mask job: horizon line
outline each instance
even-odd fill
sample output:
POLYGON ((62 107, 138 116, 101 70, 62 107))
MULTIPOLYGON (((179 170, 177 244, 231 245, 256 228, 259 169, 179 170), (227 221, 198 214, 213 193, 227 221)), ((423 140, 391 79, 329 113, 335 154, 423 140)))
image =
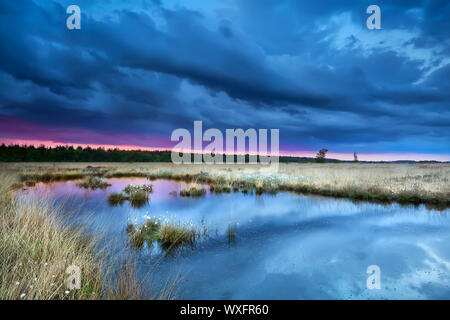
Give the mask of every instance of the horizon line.
MULTIPOLYGON (((0 138, 0 144, 7 146, 12 146, 17 145, 21 147, 39 147, 43 146, 46 148, 53 149, 59 147, 70 147, 86 149, 85 148, 111 150, 130 151, 153 152, 177 151, 176 149, 167 147, 153 147, 133 145, 92 144, 80 143, 71 143, 46 140, 35 140, 0 138)), ((419 153, 357 153, 359 161, 375 161, 379 162, 408 161, 427 161, 450 162, 450 155, 423 154, 419 153)), ((300 150, 298 151, 279 151, 279 157, 311 158, 315 158, 317 151, 300 150)), ((332 160, 353 161, 353 153, 328 152, 327 158, 332 160)), ((205 154, 204 150, 198 151, 191 149, 186 153, 201 153, 205 154)), ((243 153, 234 152, 235 156, 243 153)), ((251 154, 245 150, 244 155, 251 154)), ((178 152, 187 152, 180 149, 178 152)), ((221 154, 225 155, 228 153, 224 152, 221 154)), ((268 155, 270 156, 270 151, 268 155)))

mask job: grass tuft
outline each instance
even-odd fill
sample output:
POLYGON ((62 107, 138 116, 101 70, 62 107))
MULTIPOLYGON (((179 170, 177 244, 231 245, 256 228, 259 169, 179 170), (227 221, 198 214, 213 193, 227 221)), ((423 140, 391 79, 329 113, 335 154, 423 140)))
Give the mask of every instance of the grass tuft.
POLYGON ((130 223, 127 227, 127 233, 133 246, 137 248, 142 248, 146 242, 149 246, 155 241, 159 243, 164 250, 169 251, 175 248, 188 245, 194 245, 196 240, 201 236, 201 232, 190 224, 176 224, 170 221, 162 222, 149 219, 140 226, 136 226, 130 223))
POLYGON ((203 188, 190 187, 186 189, 180 191, 180 196, 183 197, 201 197, 206 195, 206 190, 203 188))
POLYGON ((95 190, 98 189, 105 189, 110 186, 112 185, 108 183, 103 179, 99 177, 93 176, 92 176, 83 182, 78 184, 78 186, 82 188, 95 190))
POLYGON ((112 193, 108 195, 108 203, 113 206, 122 205, 127 199, 127 197, 122 193, 112 193))

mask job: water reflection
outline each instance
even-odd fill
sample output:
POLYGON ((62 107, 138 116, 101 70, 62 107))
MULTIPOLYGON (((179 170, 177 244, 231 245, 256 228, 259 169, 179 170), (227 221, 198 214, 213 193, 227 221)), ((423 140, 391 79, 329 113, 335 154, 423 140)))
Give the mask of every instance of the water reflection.
MULTIPOLYGON (((107 195, 112 192, 120 192, 129 184, 149 184, 147 180, 141 179, 110 179, 111 186, 105 190, 86 191, 77 187, 77 182, 65 182, 46 185, 40 184, 26 192, 38 196, 47 195, 60 201, 69 199, 73 202, 83 203, 83 208, 76 216, 86 223, 104 230, 106 238, 122 246, 127 242, 125 228, 130 221, 140 223, 150 217, 176 220, 200 225, 203 220, 212 236, 198 243, 195 248, 162 259, 159 268, 161 276, 172 268, 174 263, 182 267, 184 277, 189 280, 183 289, 183 298, 200 299, 450 299, 450 221, 449 210, 441 211, 427 210, 424 206, 410 207, 364 203, 356 204, 348 200, 296 195, 287 193, 260 196, 238 193, 211 195, 208 190, 204 198, 185 198, 179 196, 179 191, 186 187, 185 183, 159 180, 150 182, 154 187, 149 201, 143 208, 132 208, 127 201, 116 207, 108 206, 107 195), (368 265, 378 265, 381 269, 381 290, 368 290, 366 286, 368 265)), ((160 256, 164 253, 156 246, 140 252, 139 259, 143 262, 149 261, 149 256, 160 256)))

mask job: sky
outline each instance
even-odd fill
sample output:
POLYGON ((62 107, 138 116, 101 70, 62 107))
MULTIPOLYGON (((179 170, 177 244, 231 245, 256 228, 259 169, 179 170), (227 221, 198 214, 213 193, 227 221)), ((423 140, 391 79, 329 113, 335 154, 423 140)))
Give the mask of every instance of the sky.
POLYGON ((168 150, 177 143, 170 141, 171 133, 178 128, 185 128, 192 132, 194 120, 202 120, 204 129, 279 129, 281 155, 314 156, 318 149, 328 148, 330 157, 353 160, 353 152, 357 152, 360 160, 450 160, 450 2, 437 0, 339 0, 179 0, 53 0, 0 0, 0 143, 99 146, 149 150, 160 149, 168 150), (381 30, 368 30, 366 8, 374 3, 381 8, 381 30), (81 10, 81 30, 67 30, 67 6, 77 4, 81 10))

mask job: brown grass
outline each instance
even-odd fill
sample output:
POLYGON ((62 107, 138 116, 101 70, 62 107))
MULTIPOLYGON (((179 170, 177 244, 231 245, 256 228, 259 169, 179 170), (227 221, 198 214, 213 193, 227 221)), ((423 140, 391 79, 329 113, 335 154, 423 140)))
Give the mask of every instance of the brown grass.
POLYGON ((169 278, 162 285, 162 290, 156 286, 152 293, 153 285, 143 285, 137 281, 135 274, 136 265, 133 259, 122 262, 126 267, 119 266, 118 276, 114 278, 109 277, 115 266, 108 265, 107 252, 99 251, 96 238, 88 233, 79 226, 68 224, 65 217, 72 212, 64 212, 62 206, 57 206, 49 200, 44 198, 39 199, 16 195, 12 188, 16 183, 13 176, 7 176, 0 173, 0 300, 11 299, 37 299, 41 300, 58 299, 172 299, 178 280, 169 278), (67 277, 66 270, 71 265, 78 266, 81 270, 81 288, 76 290, 68 290, 66 284, 67 277))
POLYGON ((422 163, 408 164, 386 163, 375 164, 374 163, 332 163, 316 164, 312 163, 298 164, 294 163, 286 164, 280 164, 279 172, 269 173, 260 173, 260 165, 176 165, 169 163, 26 163, 1 164, 9 171, 21 176, 23 181, 34 181, 39 180, 39 174, 47 181, 54 179, 59 180, 69 177, 87 176, 93 172, 100 173, 107 177, 148 177, 153 179, 160 178, 189 181, 195 181, 211 185, 213 190, 221 191, 221 186, 232 186, 235 191, 262 193, 266 192, 289 191, 347 198, 358 200, 385 202, 397 201, 401 203, 422 203, 446 207, 450 207, 450 164, 445 163, 422 163))

